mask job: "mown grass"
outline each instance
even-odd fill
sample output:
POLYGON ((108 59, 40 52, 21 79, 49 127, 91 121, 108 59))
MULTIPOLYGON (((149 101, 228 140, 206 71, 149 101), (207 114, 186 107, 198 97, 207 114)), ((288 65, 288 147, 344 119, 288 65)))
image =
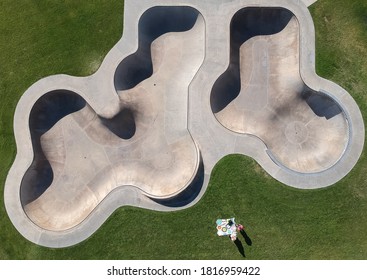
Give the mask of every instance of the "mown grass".
MULTIPOLYGON (((49 249, 32 244, 20 236, 9 221, 5 211, 2 196, 0 212, 0 259, 241 259, 236 247, 226 238, 216 237, 214 225, 216 218, 234 216, 245 225, 253 245, 249 246, 241 238, 247 259, 367 259, 367 214, 367 160, 364 152, 357 165, 348 176, 335 185, 324 189, 307 191, 290 188, 272 179, 252 159, 239 155, 227 156, 219 162, 213 171, 208 189, 202 200, 193 207, 186 210, 170 213, 155 212, 131 207, 119 208, 93 236, 78 245, 63 249, 49 249)), ((9 0, 0 2, 0 188, 2 192, 6 175, 15 155, 15 146, 12 131, 12 119, 17 101, 26 88, 41 77, 58 73, 64 73, 81 76, 94 72, 103 57, 120 36, 122 29, 122 1, 64 1, 60 3, 52 1, 23 1, 19 4, 9 0)), ((367 124, 367 3, 363 0, 320 0, 310 8, 315 21, 317 41, 317 73, 336 82, 348 90, 359 104, 367 124)))

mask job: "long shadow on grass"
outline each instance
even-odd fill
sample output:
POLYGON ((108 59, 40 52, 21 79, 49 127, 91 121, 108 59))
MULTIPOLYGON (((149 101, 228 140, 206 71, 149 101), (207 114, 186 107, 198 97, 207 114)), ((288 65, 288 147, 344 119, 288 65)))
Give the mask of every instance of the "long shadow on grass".
POLYGON ((238 250, 243 257, 246 257, 245 254, 244 248, 242 242, 237 238, 234 242, 238 250))
POLYGON ((250 246, 252 245, 252 241, 245 231, 246 230, 241 230, 240 232, 243 237, 244 238, 247 245, 250 246))

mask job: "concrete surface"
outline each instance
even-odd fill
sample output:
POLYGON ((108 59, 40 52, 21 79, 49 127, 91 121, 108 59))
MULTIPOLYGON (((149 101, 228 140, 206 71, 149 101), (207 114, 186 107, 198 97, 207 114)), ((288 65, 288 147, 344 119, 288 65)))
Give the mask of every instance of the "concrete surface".
POLYGON ((14 129, 18 152, 5 184, 5 206, 11 220, 19 232, 30 241, 47 247, 65 247, 81 242, 95 232, 118 207, 128 205, 161 211, 172 211, 193 206, 204 194, 214 165, 226 154, 239 153, 252 157, 274 178, 290 186, 307 189, 326 187, 342 179, 355 165, 363 149, 364 137, 364 125, 358 106, 346 91, 334 83, 318 77, 315 73, 314 26, 307 7, 315 1, 303 0, 243 0, 227 1, 125 0, 124 35, 111 50, 96 73, 88 77, 75 77, 59 75, 44 78, 33 85, 25 92, 18 104, 14 118, 14 129))
POLYGON ((216 82, 213 88, 211 97, 213 111, 221 124, 232 131, 254 135, 261 138, 275 158, 287 168, 304 173, 319 172, 331 167, 340 159, 346 147, 348 140, 348 124, 345 116, 337 103, 320 93, 315 92, 307 87, 300 76, 299 67, 299 27, 297 19, 288 11, 284 9, 245 9, 237 13, 233 19, 231 27, 231 63, 228 69, 216 82), (221 96, 228 95, 228 85, 239 84, 235 92, 231 93, 233 100, 229 101, 221 96), (240 33, 243 38, 236 38, 240 33), (248 27, 241 32, 244 26, 248 27), (238 73, 232 74, 233 70, 238 73))

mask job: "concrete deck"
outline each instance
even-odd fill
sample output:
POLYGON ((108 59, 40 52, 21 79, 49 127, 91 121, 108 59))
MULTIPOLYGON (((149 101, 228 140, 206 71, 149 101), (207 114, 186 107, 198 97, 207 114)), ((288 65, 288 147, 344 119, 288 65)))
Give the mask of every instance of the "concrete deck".
POLYGON ((44 78, 30 87, 19 101, 14 118, 14 128, 18 152, 5 184, 5 205, 10 218, 20 233, 32 242, 49 247, 64 247, 78 243, 90 236, 119 207, 128 205, 161 211, 172 211, 189 207, 199 201, 206 189, 214 165, 226 154, 239 153, 253 157, 271 176, 289 186, 308 189, 326 187, 342 179, 355 165, 363 149, 364 137, 364 125, 358 106, 346 91, 334 83, 318 77, 315 73, 314 27, 307 6, 315 2, 306 0, 243 0, 227 1, 125 0, 124 35, 108 54, 97 72, 89 77, 80 78, 61 75, 44 78))

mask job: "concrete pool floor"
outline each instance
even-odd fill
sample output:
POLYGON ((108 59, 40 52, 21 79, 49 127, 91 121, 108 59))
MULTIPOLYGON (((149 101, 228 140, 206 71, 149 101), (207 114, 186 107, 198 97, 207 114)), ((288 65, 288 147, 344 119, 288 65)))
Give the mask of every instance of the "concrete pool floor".
POLYGON ((124 35, 109 53, 96 73, 83 78, 60 75, 44 78, 30 87, 19 101, 14 118, 14 128, 18 152, 5 184, 5 205, 10 218, 20 233, 32 242, 49 247, 64 247, 78 243, 90 236, 118 207, 129 205, 162 211, 172 211, 189 207, 199 201, 206 189, 214 165, 226 154, 239 153, 252 157, 274 178, 290 186, 306 189, 326 187, 340 180, 353 168, 361 153, 364 141, 364 124, 358 107, 348 92, 332 82, 322 79, 315 74, 314 26, 307 6, 315 1, 271 0, 205 1, 145 0, 137 1, 125 1, 124 35))

